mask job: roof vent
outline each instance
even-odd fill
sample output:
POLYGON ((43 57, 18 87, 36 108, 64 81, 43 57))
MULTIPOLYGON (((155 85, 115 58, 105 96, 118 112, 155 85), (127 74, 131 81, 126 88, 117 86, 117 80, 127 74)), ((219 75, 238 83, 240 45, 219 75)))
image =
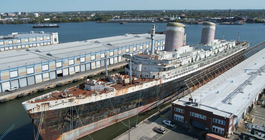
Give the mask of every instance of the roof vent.
POLYGON ((113 44, 109 43, 106 45, 113 46, 111 45, 113 44))
POLYGON ((98 40, 93 43, 100 43, 98 40))
POLYGON ((46 54, 49 56, 53 56, 52 55, 50 52, 46 54))
POLYGON ((36 52, 41 52, 41 51, 37 49, 37 50, 34 51, 36 52))
POLYGON ((26 49, 26 51, 31 51, 28 49, 26 49))
POLYGON ((30 34, 34 34, 34 31, 30 31, 30 34))
POLYGON ((44 34, 44 31, 40 31, 40 34, 44 34))

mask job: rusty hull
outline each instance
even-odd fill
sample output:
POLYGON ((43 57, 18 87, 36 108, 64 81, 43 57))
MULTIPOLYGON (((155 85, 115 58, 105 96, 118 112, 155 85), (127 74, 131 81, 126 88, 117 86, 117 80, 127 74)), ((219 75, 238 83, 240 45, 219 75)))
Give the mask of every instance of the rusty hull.
MULTIPOLYGON (((47 111, 30 114, 30 116, 33 120, 33 123, 40 133, 43 140, 50 140, 57 139, 64 140, 77 139, 99 130, 123 120, 157 107, 157 106, 174 100, 188 93, 183 91, 188 88, 184 84, 184 80, 200 72, 198 71, 194 73, 172 81, 148 88, 143 90, 130 93, 99 101, 86 104, 63 108, 62 109, 54 110, 47 111)), ((225 72, 228 68, 221 71, 221 72, 217 69, 218 74, 225 72)), ((196 85, 191 89, 194 90, 202 85, 196 85)), ((210 80, 206 78, 204 84, 210 80)), ((211 69, 214 65, 208 68, 206 69, 211 69)), ((223 61, 230 61, 227 59, 223 61)))

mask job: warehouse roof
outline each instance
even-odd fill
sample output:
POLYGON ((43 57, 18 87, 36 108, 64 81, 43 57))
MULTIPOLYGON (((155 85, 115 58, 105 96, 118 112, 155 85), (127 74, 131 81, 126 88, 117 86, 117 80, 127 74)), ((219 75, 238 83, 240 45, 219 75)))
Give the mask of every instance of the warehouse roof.
MULTIPOLYGON (((264 87, 265 83, 265 74, 261 73, 265 67, 265 58, 264 60, 265 48, 254 55, 224 73, 201 87, 191 93, 193 100, 196 99, 196 103, 198 103, 198 106, 194 106, 190 105, 192 107, 200 108, 200 109, 212 112, 217 115, 221 116, 228 117, 233 114, 237 115, 241 115, 241 114, 250 104, 257 96, 257 94, 261 92, 264 87)), ((190 95, 186 96, 172 103, 185 106, 189 100, 190 95)))
MULTIPOLYGON (((2 70, 19 66, 22 66, 26 64, 31 64, 43 62, 51 60, 65 58, 82 54, 86 54, 92 52, 97 52, 101 50, 107 50, 122 47, 140 43, 150 42, 151 41, 150 36, 150 34, 139 34, 135 35, 129 34, 130 35, 125 35, 117 36, 102 38, 80 41, 65 43, 49 46, 44 46, 31 48, 24 50, 15 50, 11 51, 1 52, 0 59, 0 70, 2 70), (53 56, 47 56, 48 52, 49 53, 53 56)), ((160 34, 156 34, 155 37, 156 40, 164 39, 166 35, 160 34)))
POLYGON ((25 38, 34 37, 41 36, 50 35, 53 33, 46 33, 42 31, 38 32, 34 32, 32 31, 29 33, 21 33, 15 32, 9 35, 0 35, 0 41, 2 41, 12 39, 25 38))

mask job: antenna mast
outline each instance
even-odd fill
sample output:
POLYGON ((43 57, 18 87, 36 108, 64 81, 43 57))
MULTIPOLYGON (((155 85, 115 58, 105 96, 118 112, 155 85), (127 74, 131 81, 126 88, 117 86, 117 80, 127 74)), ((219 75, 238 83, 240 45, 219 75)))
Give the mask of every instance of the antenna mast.
POLYGON ((153 24, 151 36, 151 42, 152 40, 151 49, 151 55, 154 55, 154 42, 155 28, 155 24, 153 24))

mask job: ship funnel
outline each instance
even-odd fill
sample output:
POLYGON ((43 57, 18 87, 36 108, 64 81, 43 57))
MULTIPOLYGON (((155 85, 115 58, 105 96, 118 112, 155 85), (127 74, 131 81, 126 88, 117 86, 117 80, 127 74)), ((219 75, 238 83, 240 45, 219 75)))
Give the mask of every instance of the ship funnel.
POLYGON ((151 36, 151 42, 152 40, 151 44, 152 42, 151 47, 151 55, 154 55, 154 42, 155 28, 155 24, 153 24, 151 36))
POLYGON ((212 22, 204 22, 203 25, 202 33, 201 38, 201 43, 203 44, 207 44, 213 41, 215 36, 215 34, 216 24, 212 22))
POLYGON ((184 45, 184 36, 185 28, 184 30, 185 25, 177 22, 170 22, 167 24, 166 31, 166 36, 165 47, 165 51, 175 51, 177 50, 184 45))

